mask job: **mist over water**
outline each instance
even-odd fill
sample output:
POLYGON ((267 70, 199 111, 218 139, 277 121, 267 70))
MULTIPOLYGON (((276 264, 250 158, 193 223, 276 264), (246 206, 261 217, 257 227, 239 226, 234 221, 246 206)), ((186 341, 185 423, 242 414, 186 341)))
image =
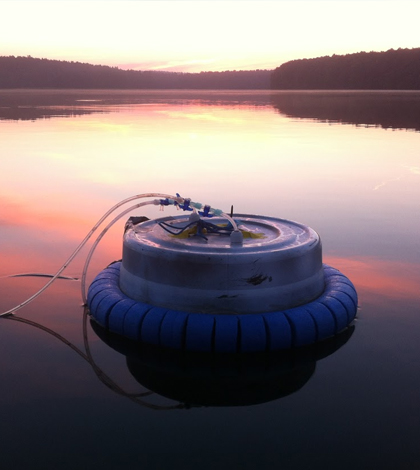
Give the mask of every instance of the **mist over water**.
MULTIPOLYGON (((420 415, 418 404, 420 377, 418 372, 420 292, 420 92, 353 92, 99 91, 0 90, 0 310, 4 311, 20 303, 45 284, 45 277, 5 277, 22 273, 54 274, 100 217, 117 202, 135 194, 151 192, 177 193, 224 210, 285 218, 305 223, 321 234, 324 261, 339 269, 353 281, 359 296, 359 314, 352 328, 325 345, 291 353, 229 358, 187 357, 135 345, 104 333, 83 316, 79 281, 59 279, 40 297, 18 312, 19 317, 37 324, 0 318, 0 402, 4 465, 11 468, 154 468, 219 469, 326 468, 415 468, 419 459, 420 415), (69 348, 62 337, 81 353, 69 348)), ((124 219, 104 237, 92 261, 88 281, 113 260, 120 259, 124 219)), ((63 274, 79 279, 88 250, 87 246, 63 274)), ((177 213, 173 210, 153 207, 135 214, 154 218, 177 213)))

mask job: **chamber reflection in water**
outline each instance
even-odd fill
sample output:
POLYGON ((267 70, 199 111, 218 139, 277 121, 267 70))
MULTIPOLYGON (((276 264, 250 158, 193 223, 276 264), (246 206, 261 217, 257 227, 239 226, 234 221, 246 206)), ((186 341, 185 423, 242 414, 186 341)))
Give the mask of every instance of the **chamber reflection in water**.
POLYGON ((96 364, 92 354, 94 345, 90 345, 87 324, 89 312, 85 310, 83 324, 84 349, 79 348, 57 332, 39 323, 17 316, 8 317, 9 321, 16 321, 41 330, 59 340, 90 364, 94 372, 103 383, 114 391, 144 406, 156 409, 188 408, 192 406, 247 406, 263 403, 281 398, 297 392, 308 382, 314 373, 318 361, 332 354, 346 344, 355 330, 353 325, 334 337, 311 346, 272 353, 217 354, 180 352, 131 341, 126 338, 110 333, 91 320, 91 326, 98 337, 118 353, 126 356, 126 362, 129 372, 141 386, 147 389, 136 392, 127 391, 107 375, 106 371, 96 364), (178 406, 171 403, 157 405, 155 400, 149 401, 145 398, 155 394, 180 403, 178 406))
POLYGON ((353 333, 354 326, 351 326, 335 337, 312 346, 282 352, 254 354, 250 353, 238 354, 215 354, 179 352, 143 344, 139 344, 109 333, 94 322, 92 326, 97 335, 115 350, 125 355, 129 371, 139 383, 156 393, 187 405, 204 406, 243 406, 263 403, 284 397, 296 392, 306 384, 315 372, 316 362, 332 354, 347 343, 353 333))

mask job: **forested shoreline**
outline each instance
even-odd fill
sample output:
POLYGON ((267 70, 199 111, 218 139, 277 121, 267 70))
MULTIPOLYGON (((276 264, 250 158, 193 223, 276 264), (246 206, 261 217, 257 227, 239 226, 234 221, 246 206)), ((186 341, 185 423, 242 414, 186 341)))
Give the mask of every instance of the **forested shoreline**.
POLYGON ((267 70, 211 72, 190 73, 153 71, 124 70, 114 67, 82 63, 24 57, 0 57, 0 88, 47 88, 68 89, 72 88, 81 89, 268 89, 270 85, 270 79, 271 71, 267 70))
POLYGON ((51 89, 210 89, 232 89, 315 90, 420 90, 420 48, 389 50, 385 52, 361 52, 353 54, 328 56, 311 59, 300 59, 287 62, 273 70, 260 70, 188 73, 176 72, 124 70, 115 67, 29 57, 0 57, 0 89, 38 88, 51 89))
POLYGON ((281 65, 272 72, 271 79, 271 89, 338 90, 420 90, 420 48, 414 49, 407 49, 389 50, 385 52, 365 52, 343 55, 336 55, 311 59, 294 60, 281 65))

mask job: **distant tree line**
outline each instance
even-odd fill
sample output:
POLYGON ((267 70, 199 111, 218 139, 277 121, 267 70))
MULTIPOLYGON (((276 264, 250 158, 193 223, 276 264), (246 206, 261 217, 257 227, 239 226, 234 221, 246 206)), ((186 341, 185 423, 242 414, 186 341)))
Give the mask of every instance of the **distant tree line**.
POLYGON ((124 70, 114 67, 73 62, 24 57, 0 57, 0 88, 101 89, 253 89, 330 90, 344 89, 351 90, 420 90, 420 48, 408 49, 389 50, 385 52, 363 52, 345 55, 336 55, 311 59, 294 60, 283 64, 273 71, 267 70, 208 72, 192 73, 124 70))
POLYGON ((237 71, 188 73, 153 71, 146 71, 124 70, 114 67, 73 62, 24 57, 0 57, 0 88, 21 88, 92 89, 268 89, 270 85, 270 70, 237 71))
POLYGON ((311 59, 295 60, 283 64, 272 72, 271 79, 271 89, 286 89, 329 90, 342 89, 365 90, 420 90, 420 48, 414 49, 407 49, 389 50, 385 52, 363 52, 345 55, 336 55, 311 59))

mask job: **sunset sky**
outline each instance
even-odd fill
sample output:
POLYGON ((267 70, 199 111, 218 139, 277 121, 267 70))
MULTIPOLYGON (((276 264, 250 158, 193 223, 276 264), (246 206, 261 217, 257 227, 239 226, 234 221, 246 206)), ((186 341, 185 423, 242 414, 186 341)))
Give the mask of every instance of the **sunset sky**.
POLYGON ((289 60, 358 52, 420 47, 420 34, 418 24, 420 16, 420 1, 388 0, 341 0, 327 1, 309 0, 245 1, 241 0, 227 1, 217 0, 173 1, 76 1, 25 1, 0 1, 1 26, 0 31, 0 56, 27 56, 116 66, 125 69, 183 71, 272 69, 289 60))

